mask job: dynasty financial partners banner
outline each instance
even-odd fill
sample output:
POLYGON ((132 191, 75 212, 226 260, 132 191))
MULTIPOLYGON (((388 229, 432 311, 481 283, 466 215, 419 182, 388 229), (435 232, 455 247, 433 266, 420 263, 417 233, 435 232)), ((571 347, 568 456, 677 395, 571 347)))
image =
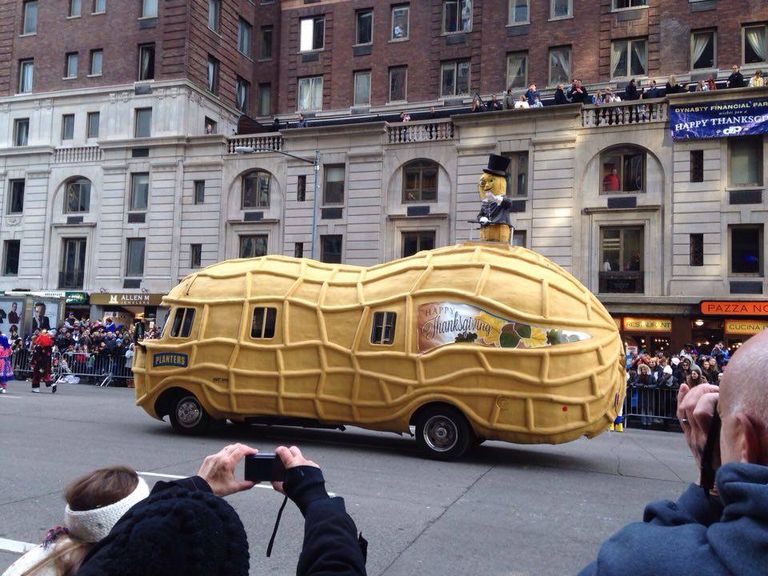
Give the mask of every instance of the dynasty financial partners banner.
POLYGON ((670 124, 673 140, 684 140, 707 139, 740 136, 757 135, 768 133, 768 98, 756 98, 754 99, 713 103, 691 104, 670 106, 670 124))

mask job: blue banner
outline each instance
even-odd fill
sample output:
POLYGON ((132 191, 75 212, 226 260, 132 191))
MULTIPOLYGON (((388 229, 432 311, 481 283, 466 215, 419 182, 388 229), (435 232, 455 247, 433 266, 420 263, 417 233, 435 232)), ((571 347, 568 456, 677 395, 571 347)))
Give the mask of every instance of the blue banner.
POLYGON ((670 126, 673 140, 683 140, 706 139, 764 134, 768 133, 768 98, 756 98, 756 99, 710 103, 675 105, 670 106, 670 126))

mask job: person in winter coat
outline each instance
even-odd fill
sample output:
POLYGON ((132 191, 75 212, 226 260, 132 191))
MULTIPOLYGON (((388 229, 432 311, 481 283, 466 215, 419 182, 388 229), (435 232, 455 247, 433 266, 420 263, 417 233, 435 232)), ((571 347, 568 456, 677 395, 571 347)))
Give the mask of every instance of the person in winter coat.
POLYGON ((559 84, 554 94, 554 104, 557 105, 569 104, 570 103, 565 93, 563 84, 559 84))
POLYGON ((688 487, 677 502, 665 501, 653 502, 646 507, 642 522, 629 524, 601 545, 595 561, 582 570, 580 576, 605 576, 677 574, 760 576, 765 574, 768 543, 768 411, 765 400, 768 396, 768 381, 763 373, 768 361, 768 331, 764 331, 746 342, 733 357, 719 387, 704 384, 692 390, 683 384, 679 391, 677 414, 690 450, 700 471, 699 482, 688 487), (707 440, 718 421, 722 421, 719 441, 712 443, 713 450, 707 450, 707 440))

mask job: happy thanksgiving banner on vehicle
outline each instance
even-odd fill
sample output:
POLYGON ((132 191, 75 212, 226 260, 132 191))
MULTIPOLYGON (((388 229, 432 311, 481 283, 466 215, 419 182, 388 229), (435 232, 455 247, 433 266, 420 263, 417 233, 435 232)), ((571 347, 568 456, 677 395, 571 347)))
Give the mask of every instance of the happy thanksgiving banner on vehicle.
POLYGON ((712 103, 677 105, 670 106, 670 126, 673 140, 684 140, 707 139, 738 136, 758 135, 768 133, 768 99, 764 98, 746 100, 712 103))
POLYGON ((444 345, 459 343, 472 344, 483 347, 528 349, 545 347, 588 339, 589 335, 584 333, 550 328, 544 328, 502 318, 478 307, 466 304, 445 302, 435 302, 419 305, 418 310, 418 350, 423 353, 444 345))

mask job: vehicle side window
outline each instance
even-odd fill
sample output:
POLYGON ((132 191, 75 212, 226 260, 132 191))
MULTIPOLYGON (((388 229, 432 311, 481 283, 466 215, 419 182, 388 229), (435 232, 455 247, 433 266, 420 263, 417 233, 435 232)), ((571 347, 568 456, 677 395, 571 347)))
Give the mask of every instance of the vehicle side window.
POLYGON ((189 337, 194 322, 195 312, 195 308, 177 308, 171 331, 171 337, 184 338, 189 337))
POLYGON ((274 337, 276 321, 277 308, 256 307, 253 313, 253 317, 251 335, 252 338, 261 339, 269 339, 274 337))
POLYGON ((393 343, 394 339, 396 320, 396 312, 375 312, 373 318, 373 327, 371 335, 371 343, 381 345, 389 345, 393 343))

